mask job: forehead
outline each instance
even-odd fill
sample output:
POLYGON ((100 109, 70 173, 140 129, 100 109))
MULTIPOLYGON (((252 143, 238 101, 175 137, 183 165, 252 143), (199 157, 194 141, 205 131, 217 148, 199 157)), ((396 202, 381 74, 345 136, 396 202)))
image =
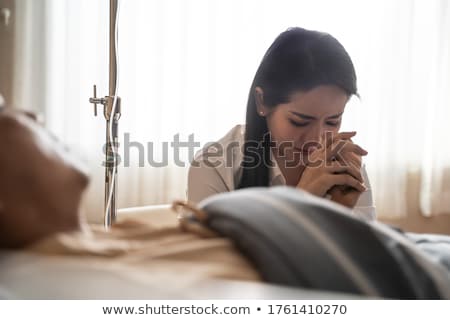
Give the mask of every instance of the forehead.
POLYGON ((330 85, 323 85, 314 88, 308 91, 297 91, 292 94, 288 103, 284 104, 284 108, 286 112, 292 111, 320 118, 335 115, 343 112, 346 104, 349 98, 345 92, 345 91, 336 86, 330 85))
POLYGON ((48 133, 42 126, 21 112, 4 111, 0 113, 0 148, 4 148, 7 153, 3 154, 3 158, 8 158, 18 162, 25 161, 39 160, 48 162, 49 165, 64 165, 71 169, 74 169, 85 176, 87 172, 83 164, 73 155, 69 151, 66 147, 53 136, 48 133))

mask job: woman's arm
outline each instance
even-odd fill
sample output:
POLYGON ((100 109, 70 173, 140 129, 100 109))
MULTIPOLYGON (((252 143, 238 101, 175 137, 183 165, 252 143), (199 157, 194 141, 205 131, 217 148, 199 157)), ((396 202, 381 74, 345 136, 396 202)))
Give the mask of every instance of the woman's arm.
POLYGON ((216 194, 230 191, 230 190, 225 181, 223 176, 219 172, 218 168, 206 164, 202 161, 194 161, 195 165, 191 165, 188 175, 188 185, 187 194, 188 200, 197 203, 206 198, 212 195, 216 194))

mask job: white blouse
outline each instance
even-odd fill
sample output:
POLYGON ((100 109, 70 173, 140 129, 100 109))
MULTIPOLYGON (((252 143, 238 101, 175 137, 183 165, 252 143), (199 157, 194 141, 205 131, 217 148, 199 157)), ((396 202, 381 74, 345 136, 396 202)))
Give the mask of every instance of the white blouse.
MULTIPOLYGON (((188 200, 196 203, 214 194, 232 191, 236 189, 240 181, 242 175, 242 171, 241 163, 243 158, 242 149, 244 142, 244 136, 245 126, 241 125, 237 125, 215 144, 209 144, 197 153, 189 170, 188 179, 188 188, 187 192, 188 200), (221 152, 218 148, 222 148, 221 152)), ((365 220, 374 220, 376 216, 370 184, 364 165, 363 164, 361 171, 367 190, 361 194, 357 202, 353 211, 357 216, 365 220)), ((286 185, 286 181, 276 161, 273 161, 273 165, 269 172, 269 186, 286 185)))

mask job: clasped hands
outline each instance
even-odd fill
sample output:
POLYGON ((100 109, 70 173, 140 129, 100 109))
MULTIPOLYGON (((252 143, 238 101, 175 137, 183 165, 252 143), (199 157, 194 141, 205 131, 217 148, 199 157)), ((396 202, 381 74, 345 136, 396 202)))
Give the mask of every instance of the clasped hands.
POLYGON ((315 195, 320 197, 331 196, 331 200, 347 207, 354 208, 361 194, 367 190, 361 173, 362 157, 369 153, 350 139, 355 136, 357 132, 342 132, 334 135, 330 132, 325 132, 321 138, 320 147, 311 153, 305 161, 306 166, 297 187, 315 195))

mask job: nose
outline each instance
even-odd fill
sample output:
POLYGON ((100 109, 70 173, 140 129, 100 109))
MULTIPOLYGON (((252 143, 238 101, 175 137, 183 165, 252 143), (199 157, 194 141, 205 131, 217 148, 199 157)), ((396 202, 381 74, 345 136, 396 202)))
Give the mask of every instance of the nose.
POLYGON ((320 147, 321 137, 322 135, 325 131, 322 125, 318 124, 315 125, 310 127, 302 138, 301 144, 300 148, 305 151, 311 152, 320 147))

